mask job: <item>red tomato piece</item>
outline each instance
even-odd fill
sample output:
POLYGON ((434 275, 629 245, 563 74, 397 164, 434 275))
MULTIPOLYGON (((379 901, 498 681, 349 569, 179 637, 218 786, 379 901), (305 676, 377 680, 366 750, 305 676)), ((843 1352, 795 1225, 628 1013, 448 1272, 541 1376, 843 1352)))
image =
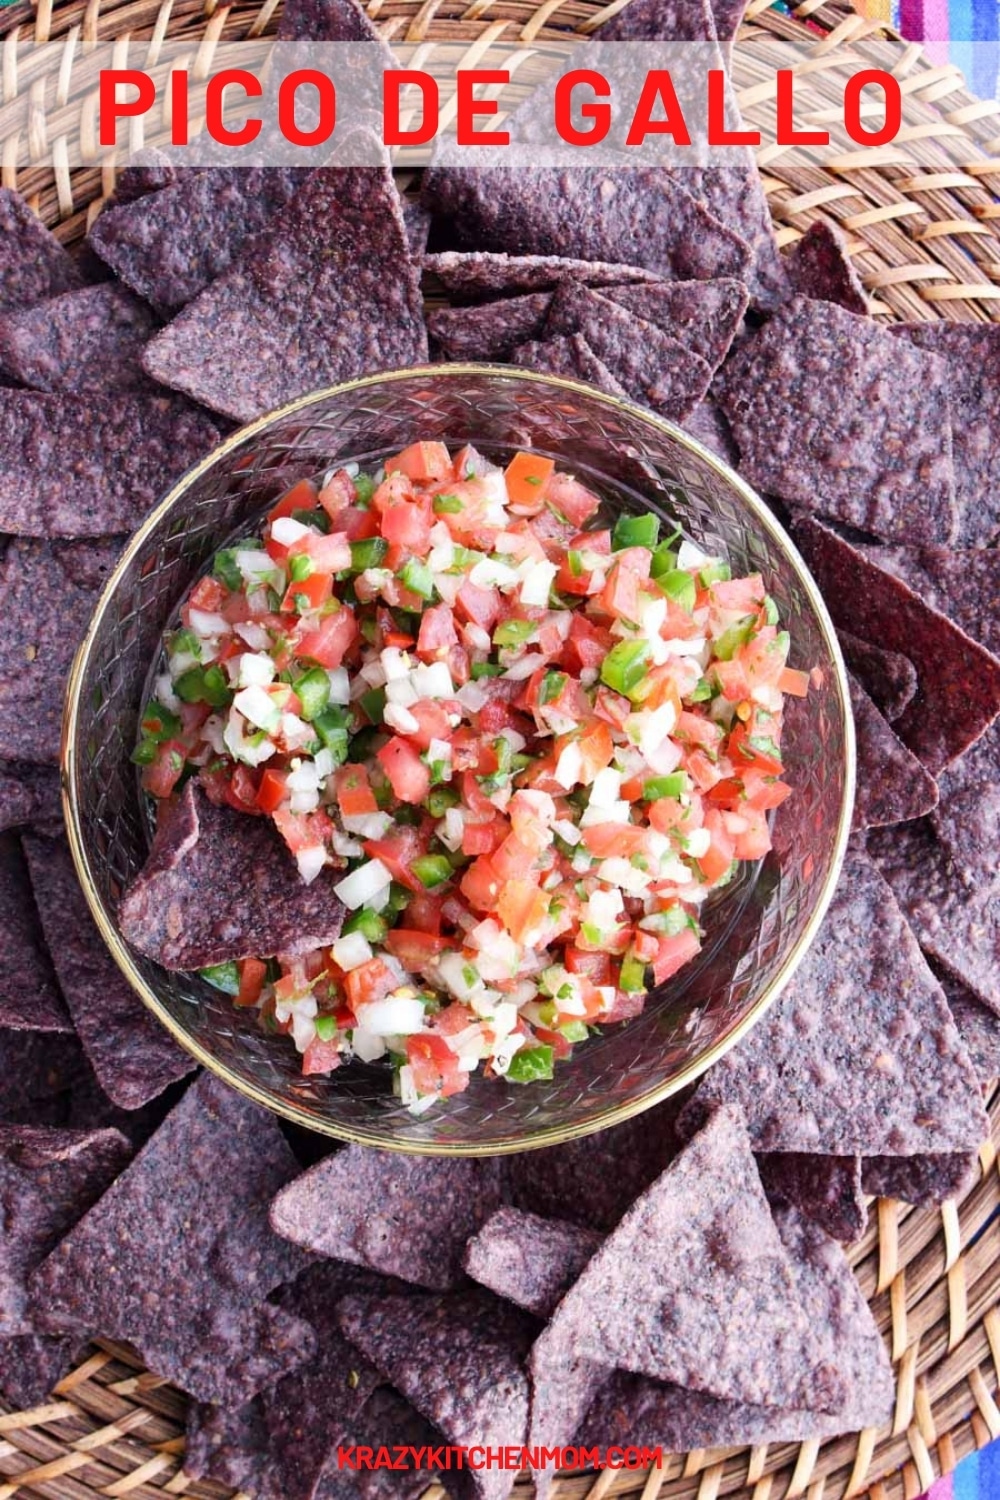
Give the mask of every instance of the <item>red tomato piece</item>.
POLYGON ((396 928, 390 930, 386 936, 385 946, 409 972, 417 972, 426 967, 448 947, 449 940, 439 935, 407 928, 396 928))
POLYGON ((452 473, 452 463, 446 446, 442 443, 433 441, 418 441, 405 448, 401 453, 385 462, 386 474, 400 473, 415 481, 437 481, 450 477, 452 473))
POLYGON ((315 572, 303 581, 290 581, 281 605, 282 612, 303 614, 311 610, 319 609, 332 595, 332 576, 327 573, 315 572))
POLYGON ((287 778, 285 773, 269 769, 265 769, 261 779, 256 798, 256 805, 264 814, 272 814, 281 804, 285 800, 287 778))
POLYGON ((242 1007, 253 1007, 259 1002, 266 975, 266 964, 263 960, 250 956, 240 964, 240 982, 239 991, 234 1000, 235 1004, 242 1007))
POLYGON ((152 763, 144 767, 142 773, 142 783, 145 790, 155 797, 164 798, 171 796, 184 770, 188 748, 181 742, 176 740, 166 740, 157 746, 155 758, 152 763))
POLYGON ((347 509, 355 506, 356 494, 352 477, 344 470, 337 470, 319 492, 318 501, 331 520, 335 520, 347 509))
POLYGON ((694 958, 700 950, 701 943, 697 933, 686 927, 681 933, 658 938, 657 954, 652 963, 654 983, 659 986, 694 958))
POLYGON ((347 1001, 356 1016, 364 1005, 384 998, 398 987, 398 981, 392 970, 379 958, 372 958, 346 974, 343 981, 347 1001))
POLYGON ((556 472, 552 474, 545 488, 545 500, 550 505, 577 530, 599 509, 599 498, 570 475, 556 472))
POLYGON ((316 485, 312 481, 302 480, 292 487, 275 505, 270 511, 267 518, 269 522, 292 515, 295 510, 312 510, 317 507, 319 498, 316 485))
POLYGON ((569 945, 564 952, 564 965, 569 973, 586 977, 594 985, 599 987, 611 984, 611 961, 607 954, 599 952, 588 952, 569 945))
POLYGON ((341 665, 345 656, 358 636, 358 625, 353 611, 350 607, 344 606, 321 621, 315 630, 308 631, 299 642, 296 652, 298 656, 305 657, 330 670, 335 669, 341 665))
POLYGON ((448 1097, 463 1091, 468 1085, 470 1075, 460 1068, 458 1060, 442 1036, 424 1033, 407 1038, 406 1047, 407 1061, 411 1069, 415 1090, 422 1095, 437 1095, 448 1097))
POLYGON ((458 638, 453 615, 449 607, 441 603, 426 610, 422 614, 416 650, 418 656, 425 661, 442 660, 442 654, 458 643, 458 638))
POLYGON ((465 871, 459 886, 462 894, 474 909, 481 912, 491 912, 495 910, 501 887, 502 881, 493 862, 493 856, 479 856, 465 871))
POLYGON ((424 888, 421 882, 412 872, 412 863, 415 858, 426 851, 426 841, 414 827, 401 826, 398 830, 381 839, 363 840, 364 849, 369 858, 378 859, 388 870, 393 880, 410 890, 419 893, 423 892, 424 888))
POLYGON ((302 1059, 302 1075, 307 1076, 328 1074, 338 1068, 343 1060, 335 1041, 324 1041, 316 1036, 308 1045, 302 1059))
POLYGON ((272 814, 273 820, 291 852, 295 854, 301 851, 324 845, 328 840, 332 832, 332 825, 327 814, 319 810, 306 814, 295 814, 286 809, 279 808, 272 814))
POLYGON ((395 795, 400 801, 412 804, 422 804, 430 790, 430 771, 421 759, 416 749, 400 736, 395 736, 378 751, 376 757, 384 769, 395 795))
POLYGON ((423 699, 411 705, 408 710, 417 721, 418 729, 405 737, 424 751, 429 748, 431 740, 449 741, 452 731, 447 712, 439 701, 423 699))
POLYGON ((310 532, 307 536, 301 537, 288 548, 289 556, 305 555, 311 559, 318 571, 333 574, 350 567, 351 560, 350 545, 345 533, 341 532, 325 535, 319 532, 310 532))

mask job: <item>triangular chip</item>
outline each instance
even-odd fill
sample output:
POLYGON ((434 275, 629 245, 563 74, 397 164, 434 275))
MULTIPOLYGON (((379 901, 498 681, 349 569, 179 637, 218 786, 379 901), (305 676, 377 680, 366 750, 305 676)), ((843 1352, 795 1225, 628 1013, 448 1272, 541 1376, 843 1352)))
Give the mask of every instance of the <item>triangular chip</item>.
POLYGON ((0 1026, 40 1031, 71 1032, 73 1027, 60 992, 41 931, 40 921, 33 897, 27 867, 19 841, 13 834, 0 834, 0 930, 4 934, 0 952, 0 1026))
POLYGON ((194 462, 208 454, 219 438, 218 428, 208 416, 171 395, 92 394, 82 397, 19 391, 0 391, 0 421, 5 437, 0 453, 0 529, 20 535, 57 538, 98 537, 134 530, 171 485, 194 462))
POLYGON ((12 538, 0 567, 0 589, 5 605, 0 621, 0 755, 18 760, 56 763, 59 759, 65 683, 77 648, 104 586, 120 554, 122 542, 109 539, 64 543, 12 538))
POLYGON ((520 367, 584 382, 608 393, 626 399, 627 393, 603 362, 596 355, 581 333, 561 335, 520 344, 511 352, 511 363, 520 367))
MULTIPOLYGON (((394 1387, 453 1445, 509 1446, 523 1444, 528 1428, 528 1384, 523 1363, 535 1325, 531 1318, 479 1289, 436 1297, 388 1298, 349 1297, 341 1303, 341 1327, 394 1387)), ((475 1471, 471 1481, 479 1500, 503 1500, 513 1487, 516 1472, 492 1467, 475 1471)))
POLYGON ((890 332, 923 350, 938 356, 944 361, 945 377, 940 388, 952 409, 953 453, 959 521, 957 540, 961 547, 985 546, 1000 539, 1000 458, 995 437, 1000 426, 1000 327, 987 323, 959 324, 942 319, 927 323, 890 325, 890 332))
POLYGON ((76 1035, 0 1028, 0 1118, 6 1124, 65 1125, 68 1119, 70 1100, 69 1089, 87 1073, 86 1059, 76 1035))
POLYGON ((876 646, 845 630, 837 630, 838 638, 848 668, 887 721, 892 722, 899 718, 913 698, 917 690, 917 671, 906 655, 876 646))
POLYGON ((701 1390, 730 1400, 831 1411, 843 1406, 847 1394, 843 1379, 820 1345, 796 1290, 793 1270, 772 1218, 738 1111, 722 1108, 715 1114, 655 1183, 637 1200, 557 1307, 546 1334, 579 1357, 701 1390))
POLYGON ((739 457, 728 422, 721 408, 712 398, 706 398, 693 410, 681 425, 693 437, 731 467, 737 467, 739 457))
POLYGON ((298 41, 355 43, 364 42, 382 42, 380 37, 362 7, 353 0, 287 0, 283 7, 277 34, 278 41, 298 41))
POLYGON ((0 188, 0 313, 30 307, 43 300, 80 287, 83 279, 74 259, 42 223, 19 194, 8 188, 0 188))
POLYGON ((723 361, 742 322, 748 303, 746 286, 729 278, 709 281, 669 282, 643 286, 601 287, 601 295, 670 335, 706 361, 714 371, 723 361))
POLYGON ((864 316, 868 315, 868 301, 859 275, 848 254, 846 240, 839 230, 827 220, 816 220, 794 245, 786 260, 786 268, 790 284, 796 293, 817 300, 834 303, 851 312, 864 316))
POLYGON ((450 360, 504 360, 521 343, 541 337, 551 300, 551 293, 536 292, 472 307, 449 308, 441 307, 430 310, 427 315, 427 328, 435 350, 450 360))
POLYGON ((149 1367, 200 1400, 239 1404, 313 1355, 316 1341, 308 1324, 268 1304, 267 1293, 299 1273, 304 1257, 272 1233, 267 1222, 267 1201, 295 1171, 295 1162, 274 1117, 205 1074, 194 1085, 116 1183, 66 1237, 31 1278, 31 1290, 50 1332, 85 1333, 124 1340, 136 1346, 149 1367))
POLYGON ((964 753, 984 732, 1000 710, 1000 662, 905 585, 881 568, 868 556, 812 517, 800 517, 793 523, 793 535, 817 579, 836 624, 883 648, 904 654, 913 662, 918 674, 918 692, 895 723, 895 732, 935 775, 964 753))
POLYGON ((715 40, 716 34, 713 12, 707 0, 629 0, 628 4, 594 32, 594 39, 600 42, 623 41, 653 41, 657 40, 698 42, 715 40))
POLYGON ((862 1188, 861 1157, 822 1155, 807 1153, 765 1153, 757 1157, 758 1166, 769 1200, 791 1205, 833 1238, 843 1243, 852 1243, 861 1238, 867 1226, 868 1216, 862 1188))
POLYGON ((682 342, 589 288, 563 285, 554 292, 546 324, 546 336, 582 334, 590 348, 633 398, 674 421, 683 421, 706 395, 713 374, 711 366, 682 342))
POLYGON ((26 310, 11 312, 0 318, 0 369, 26 386, 49 392, 87 393, 113 390, 148 391, 154 387, 140 366, 139 355, 159 324, 151 308, 121 285, 104 283, 62 295, 26 310))
MULTIPOLYGON (((410 261, 399 199, 388 167, 343 166, 318 169, 241 258, 145 348, 144 367, 155 378, 238 420, 247 421, 310 391, 377 371, 419 364, 426 356, 426 337, 417 275, 410 261)), ((350 146, 368 133, 356 131, 343 148, 343 160, 350 160, 350 146)))
POLYGON ((1000 1016, 985 1005, 962 983, 938 967, 935 971, 943 987, 953 1018, 970 1056, 974 1070, 983 1087, 1000 1076, 1000 1016))
POLYGON ((25 834, 23 840, 43 928, 60 986, 79 1036, 104 1091, 113 1102, 125 1109, 137 1109, 194 1068, 194 1059, 182 1051, 136 995, 116 965, 90 913, 65 840, 25 834))
POLYGON ((956 519, 948 405, 938 395, 946 373, 941 359, 892 339, 882 328, 835 305, 798 296, 787 301, 760 331, 740 342, 717 381, 718 395, 728 417, 741 455, 741 474, 760 490, 892 541, 939 542, 951 539, 956 519))
POLYGON ((552 289, 564 281, 588 285, 612 286, 654 282, 654 273, 639 267, 626 264, 581 260, 558 256, 515 256, 500 252, 464 252, 448 251, 424 257, 424 268, 436 277, 455 301, 475 302, 482 299, 552 289))
MULTIPOLYGON (((755 1150, 818 1152, 833 1155, 909 1154, 975 1149, 988 1130, 975 1075, 940 988, 926 964, 889 887, 863 854, 850 855, 823 924, 790 983, 751 1032, 704 1077, 690 1110, 732 1101, 744 1108, 755 1150)), ((914 823, 886 831, 888 841, 905 839, 914 823)))
POLYGON ((333 890, 337 875, 327 868, 306 886, 272 822, 212 804, 194 780, 188 782, 168 816, 160 824, 144 869, 125 892, 119 910, 122 934, 136 949, 170 969, 192 970, 253 956, 304 953, 332 943, 339 934, 345 910, 333 890))
POLYGON ((472 1278, 508 1301, 543 1318, 548 1318, 605 1239, 600 1232, 563 1221, 547 1219, 510 1207, 501 1207, 466 1244, 465 1267, 472 1278))
POLYGON ((363 1266, 436 1290, 447 1290, 463 1280, 462 1258, 466 1239, 475 1234, 500 1202, 500 1172, 496 1161, 407 1156, 351 1146, 323 1160, 286 1187, 271 1206, 271 1223, 276 1232, 306 1250, 363 1266))
POLYGON ((22 761, 0 760, 0 831, 21 827, 30 827, 40 832, 57 833, 62 830, 63 824, 59 776, 55 767, 43 766, 22 761))
POLYGON ((866 1159, 862 1167, 862 1178, 865 1191, 875 1196, 894 1198, 917 1206, 938 1205, 962 1195, 976 1180, 979 1174, 979 1153, 973 1152, 905 1157, 878 1157, 866 1159))
POLYGON ((953 621, 960 629, 1000 658, 1000 550, 968 547, 873 547, 861 545, 858 550, 873 564, 902 582, 928 605, 953 621))
POLYGON ((921 817, 930 812, 938 804, 938 787, 933 777, 895 734, 887 721, 855 679, 850 677, 850 694, 857 744, 857 781, 853 825, 855 830, 899 823, 921 817))
POLYGON ((246 242, 259 233, 297 191, 307 176, 302 168, 218 167, 187 175, 162 190, 105 210, 91 228, 88 243, 126 285, 165 315, 181 309, 234 263, 246 242))

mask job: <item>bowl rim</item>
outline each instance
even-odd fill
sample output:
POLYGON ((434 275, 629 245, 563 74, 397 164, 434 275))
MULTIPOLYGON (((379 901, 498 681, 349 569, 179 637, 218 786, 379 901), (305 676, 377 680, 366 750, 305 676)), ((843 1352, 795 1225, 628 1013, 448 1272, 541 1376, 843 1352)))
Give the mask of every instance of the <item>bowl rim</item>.
POLYGON ((827 912, 842 871, 851 830, 856 780, 856 742, 846 666, 831 617, 818 587, 790 536, 757 494, 733 469, 684 429, 631 402, 576 381, 506 365, 481 362, 455 362, 386 371, 308 393, 237 429, 180 477, 132 535, 105 584, 73 660, 64 701, 60 763, 61 795, 71 854, 90 912, 114 961, 146 1008, 195 1061, 235 1090, 272 1113, 314 1133, 351 1144, 421 1156, 462 1157, 501 1156, 559 1145, 623 1123, 669 1098, 702 1076, 748 1033, 787 986, 812 943, 827 912), (809 919, 776 975, 736 1026, 671 1078, 635 1099, 612 1106, 582 1124, 550 1126, 523 1140, 476 1143, 461 1141, 430 1142, 393 1139, 376 1131, 338 1125, 288 1101, 276 1099, 207 1052, 172 1015, 140 973, 115 923, 107 916, 92 875, 77 804, 76 773, 80 744, 77 732, 82 686, 100 626, 132 561, 159 523, 176 509, 198 478, 227 459, 231 452, 278 421, 335 397, 372 387, 417 379, 438 380, 472 376, 501 377, 514 383, 546 385, 588 398, 652 427, 689 450, 734 489, 754 521, 786 555, 813 610, 833 665, 842 711, 844 738, 844 784, 830 865, 809 919))

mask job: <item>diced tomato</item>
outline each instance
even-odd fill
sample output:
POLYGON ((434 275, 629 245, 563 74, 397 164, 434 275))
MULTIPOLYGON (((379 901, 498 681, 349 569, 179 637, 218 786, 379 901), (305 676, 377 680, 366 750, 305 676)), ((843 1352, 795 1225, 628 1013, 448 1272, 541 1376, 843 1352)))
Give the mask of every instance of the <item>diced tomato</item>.
POLYGON ((633 991, 625 991, 618 989, 609 1009, 599 1017, 602 1023, 614 1024, 634 1019, 644 1012, 646 1001, 646 994, 643 990, 633 991))
POLYGON ((304 850, 318 847, 326 844, 332 834, 332 824, 326 813, 319 810, 306 814, 296 814, 287 809, 279 808, 272 814, 273 820, 291 852, 296 854, 304 850))
POLYGON ((797 697, 806 697, 809 689, 809 673, 785 667, 778 678, 778 687, 781 692, 797 697))
POLYGON ((599 509, 599 498, 570 475, 554 472, 545 487, 545 500, 550 505, 575 528, 579 528, 599 509))
POLYGON ((615 823, 599 823, 581 830, 583 844, 595 858, 605 859, 619 856, 629 858, 644 851, 647 845, 647 831, 638 825, 615 823))
POLYGON ((432 894, 430 891, 422 891, 413 895, 406 908, 405 923, 406 928, 413 929, 426 933, 438 934, 441 930, 443 909, 446 898, 432 894))
POLYGON ((256 805, 264 814, 271 814, 278 808, 285 799, 287 777, 285 773, 269 769, 265 769, 258 788, 256 798, 256 805))
POLYGON ((318 571, 333 574, 350 567, 351 559, 350 547, 346 535, 342 532, 327 534, 310 531, 308 535, 301 537, 288 548, 289 557, 304 555, 309 557, 318 571))
POLYGON ((721 773, 718 764, 714 762, 701 750, 695 750, 688 753, 684 760, 685 768, 701 791, 707 791, 716 785, 721 779, 721 773))
POLYGON ((500 615, 503 600, 497 591, 484 589, 466 580, 459 591, 456 600, 456 611, 460 618, 470 621, 491 633, 500 615))
POLYGON ((292 487, 274 506, 270 511, 267 518, 269 522, 291 516, 295 510, 313 510, 317 507, 319 498, 316 485, 312 481, 302 480, 292 487))
POLYGON ((167 740, 157 745, 155 758, 152 763, 143 767, 142 776, 142 784, 145 790, 153 796, 159 798, 167 798, 172 794, 184 771, 187 753, 187 748, 181 741, 167 740))
POLYGON ((745 861, 754 861, 762 858, 772 847, 770 833, 764 812, 746 807, 743 815, 748 827, 735 835, 735 854, 737 859, 745 861))
POLYGON ((689 928, 685 928, 678 934, 660 937, 658 941, 657 954, 652 963, 654 983, 658 985, 662 984, 694 958, 700 950, 701 942, 696 932, 689 928))
POLYGON ((243 1007, 251 1007, 257 1005, 260 999, 266 975, 266 963, 257 957, 249 957, 240 964, 240 982, 238 994, 235 998, 234 1004, 243 1007))
POLYGON ((771 777, 748 772, 744 776, 744 785, 746 796, 746 806, 762 813, 779 807, 791 794, 791 787, 771 777))
POLYGON ((447 712, 439 701, 422 699, 411 705, 408 711, 418 723, 418 730, 407 733, 406 738, 422 750, 428 749, 433 738, 447 743, 451 734, 451 727, 447 712))
POLYGON ((385 469, 387 474, 400 473, 415 481, 435 481, 451 477, 453 471, 451 458, 445 445, 435 441, 419 441, 410 445, 393 458, 386 460, 385 469))
POLYGON ((497 914, 506 929, 516 941, 526 943, 537 935, 548 914, 549 899, 537 884, 521 879, 512 879, 503 884, 497 906, 497 914))
POLYGON ((354 506, 335 517, 338 528, 350 541, 370 539, 379 535, 379 515, 373 510, 354 506))
POLYGON ((632 950, 637 959, 646 963, 651 963, 658 953, 658 940, 656 934, 637 928, 632 936, 632 950))
POLYGON ((738 658, 728 661, 718 661, 713 664, 712 673, 719 685, 722 694, 730 703, 736 703, 748 697, 752 689, 742 662, 738 658))
POLYGON ((385 942, 388 949, 408 971, 417 972, 424 968, 449 946, 449 940, 443 936, 407 928, 395 928, 390 930, 386 936, 385 942))
POLYGON ((598 773, 610 765, 614 752, 614 745, 611 733, 606 723, 600 720, 593 720, 585 725, 576 738, 582 761, 581 776, 585 785, 593 782, 598 773))
POLYGON ((418 804, 424 801, 430 790, 430 771, 421 759, 416 749, 400 736, 395 736, 377 752, 377 759, 384 769, 396 797, 401 801, 412 804, 418 804))
POLYGON ((410 1066, 415 1089, 419 1095, 439 1095, 446 1098, 461 1092, 468 1086, 469 1074, 460 1068, 458 1060, 443 1037, 427 1033, 421 1033, 407 1038, 406 1045, 407 1062, 410 1066))
POLYGON ((346 764, 336 771, 335 786, 338 805, 342 816, 351 818, 369 816, 378 812, 378 804, 370 785, 367 770, 363 765, 346 764))
POLYGON ((384 998, 398 987, 398 981, 394 973, 380 958, 374 957, 346 974, 343 981, 344 989, 348 1004, 357 1016, 360 1008, 365 1005, 384 998))
POLYGON ((465 870, 460 883, 460 889, 464 897, 475 910, 482 912, 491 912, 495 910, 501 887, 503 882, 493 862, 493 856, 480 856, 465 870))
POLYGON ((307 1076, 328 1074, 342 1065, 342 1056, 335 1041, 325 1041, 315 1036, 307 1047, 302 1060, 302 1075, 307 1076))
POLYGON ((503 882, 529 874, 534 867, 537 857, 537 851, 524 843, 511 832, 490 858, 490 863, 499 880, 503 882))
POLYGON ((206 576, 199 580, 188 599, 188 604, 195 609, 210 613, 218 613, 228 593, 222 584, 215 578, 206 576))
POLYGON ((725 824, 723 812, 710 808, 704 815, 704 826, 712 837, 709 849, 696 861, 705 880, 712 884, 727 873, 735 856, 735 843, 725 824))
POLYGON ((552 1048, 554 1056, 557 1060, 564 1059, 572 1054, 572 1045, 560 1031, 552 1031, 537 1025, 534 1029, 535 1036, 538 1042, 552 1048))
POLYGON ((459 1002, 454 1001, 442 1009, 434 1019, 433 1025, 435 1030, 444 1036, 455 1035, 466 1029, 470 1025, 475 1024, 478 1019, 470 1009, 459 1002))
POLYGON ((252 813, 258 811, 257 800, 261 772, 241 764, 235 767, 231 775, 225 801, 238 811, 252 813))
POLYGON ((341 665, 345 656, 358 636, 358 626, 353 610, 345 605, 322 620, 315 630, 308 631, 298 644, 297 655, 310 659, 329 670, 335 669, 341 665))
POLYGON ((573 946, 569 946, 565 949, 563 963, 569 973, 586 977, 596 987, 608 986, 611 982, 611 961, 608 954, 601 952, 588 952, 573 946))
MULTIPOLYGON (((408 500, 397 501, 382 510, 381 533, 391 546, 422 557, 430 550, 430 533, 434 518, 429 497, 423 496, 408 500)), ((384 565, 391 568, 394 564, 391 552, 384 565)), ((394 567, 400 566, 398 560, 394 567)))
POLYGON ((492 854, 506 838, 506 823, 498 817, 487 823, 476 823, 466 822, 463 828, 462 851, 463 855, 473 857, 484 854, 492 854))
MULTIPOLYGON (((332 576, 327 573, 315 572, 306 579, 299 581, 292 580, 289 584, 281 604, 281 611, 291 613, 303 613, 320 608, 332 595, 332 576)), ((311 654, 304 650, 303 642, 303 654, 311 654)), ((347 611, 338 611, 339 614, 347 611)))
POLYGON ((745 775, 749 769, 767 775, 780 776, 784 769, 782 761, 759 746, 749 744, 750 735, 746 725, 738 724, 733 730, 729 739, 728 752, 738 773, 745 775))
POLYGON ((443 659, 442 653, 447 653, 448 649, 459 641, 451 609, 445 603, 428 608, 422 613, 416 650, 419 657, 426 662, 443 659))
POLYGON ((505 471, 505 479, 509 503, 521 514, 534 514, 543 508, 545 501, 545 488, 554 471, 554 461, 537 454, 522 451, 515 453, 505 471))
POLYGON ((319 492, 318 501, 331 520, 337 520, 344 511, 356 505, 356 494, 352 478, 344 469, 335 472, 319 492))
POLYGON ((403 825, 383 838, 364 840, 363 847, 369 858, 378 859, 388 870, 393 880, 410 890, 419 893, 423 892, 424 888, 418 877, 412 873, 412 861, 418 856, 426 852, 426 841, 415 828, 403 825))

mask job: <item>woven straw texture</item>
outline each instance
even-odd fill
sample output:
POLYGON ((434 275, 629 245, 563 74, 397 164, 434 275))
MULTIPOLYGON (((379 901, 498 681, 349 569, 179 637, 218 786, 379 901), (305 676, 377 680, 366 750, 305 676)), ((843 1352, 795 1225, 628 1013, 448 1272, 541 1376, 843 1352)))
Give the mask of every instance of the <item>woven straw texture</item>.
MULTIPOLYGON (((806 0, 789 13, 752 0, 733 60, 737 92, 749 122, 767 121, 781 44, 792 39, 800 50, 796 119, 801 126, 833 126, 846 65, 884 68, 898 76, 904 97, 903 130, 891 146, 864 150, 847 143, 821 170, 787 149, 763 148, 759 159, 780 244, 792 244, 819 214, 841 223, 877 316, 915 320, 1000 321, 1000 105, 974 99, 954 66, 930 66, 920 49, 838 3, 806 0)), ((1000 1435, 1000 1308, 1000 1199, 996 1147, 1000 1140, 1000 1090, 993 1089, 993 1142, 981 1150, 981 1177, 962 1202, 924 1211, 882 1200, 851 1258, 897 1367, 898 1395, 892 1428, 828 1442, 675 1456, 650 1473, 570 1477, 558 1484, 558 1500, 596 1500, 630 1493, 644 1500, 794 1500, 834 1500, 867 1495, 873 1500, 911 1500, 970 1451, 1000 1435)), ((233 1492, 187 1480, 182 1472, 184 1398, 123 1349, 103 1343, 54 1392, 50 1403, 29 1413, 0 1413, 0 1499, 90 1500, 97 1495, 148 1500, 167 1495, 230 1500, 233 1492)), ((69 69, 93 42, 117 41, 117 65, 147 60, 165 38, 191 41, 192 50, 273 31, 278 0, 237 0, 228 8, 192 0, 42 0, 1 13, 8 46, 0 50, 2 102, 19 92, 13 41, 61 42, 69 69)), ((371 0, 368 13, 396 40, 531 41, 549 29, 588 32, 626 2, 601 7, 577 0, 371 0)), ((114 183, 114 166, 68 171, 65 147, 41 118, 33 122, 31 167, 18 169, 19 142, 0 136, 3 184, 24 192, 41 217, 68 243, 79 239, 114 183)))

